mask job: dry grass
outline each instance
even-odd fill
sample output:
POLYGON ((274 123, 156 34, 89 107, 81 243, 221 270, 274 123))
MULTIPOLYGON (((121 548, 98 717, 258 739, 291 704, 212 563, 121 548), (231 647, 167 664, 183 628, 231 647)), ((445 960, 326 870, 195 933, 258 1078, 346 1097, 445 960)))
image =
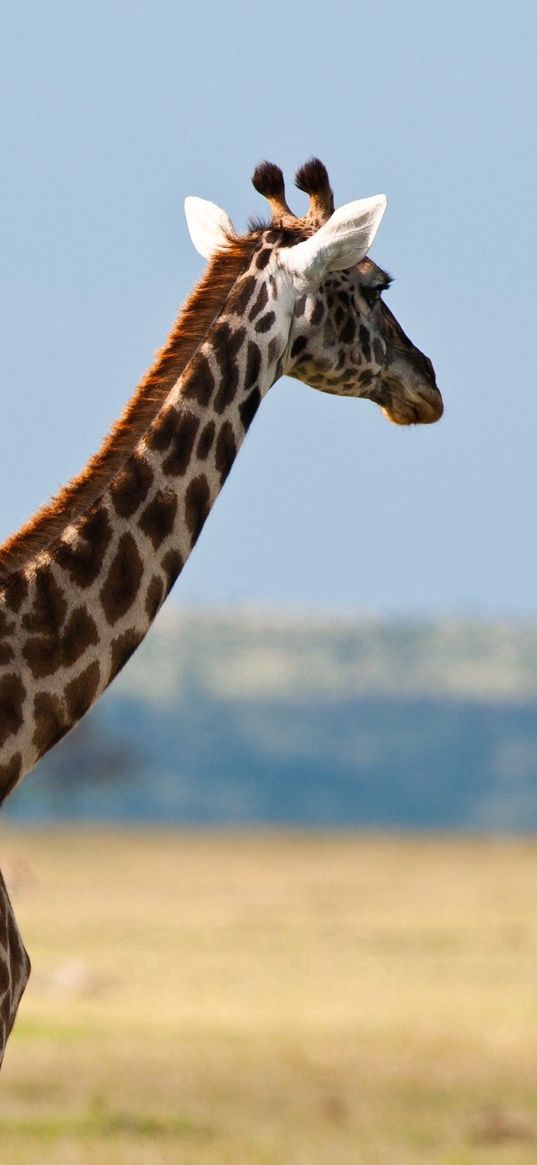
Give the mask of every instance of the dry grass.
POLYGON ((84 833, 3 831, 4 865, 13 872, 16 910, 35 969, 5 1061, 0 1109, 1 1159, 12 1165, 127 1165, 387 1165, 535 1165, 537 1158, 537 846, 528 841, 374 839, 357 836, 84 833))

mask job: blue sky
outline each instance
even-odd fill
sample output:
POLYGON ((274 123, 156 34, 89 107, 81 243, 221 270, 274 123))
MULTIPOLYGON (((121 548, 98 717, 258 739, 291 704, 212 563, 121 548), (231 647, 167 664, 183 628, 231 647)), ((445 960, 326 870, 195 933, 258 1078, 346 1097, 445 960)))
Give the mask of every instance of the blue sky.
MULTIPOLYGON (((203 265, 189 242, 181 208, 185 193, 199 194, 223 205, 239 227, 263 208, 249 181, 255 163, 266 156, 291 174, 312 152, 327 162, 338 202, 385 191, 390 203, 372 253, 396 278, 388 300, 406 331, 433 360, 447 408, 437 427, 405 431, 389 425, 369 402, 337 400, 284 380, 270 392, 174 595, 181 601, 225 605, 238 602, 368 609, 391 614, 461 612, 537 615, 535 323, 536 166, 535 147, 537 8, 529 3, 337 2, 321 8, 303 1, 265 6, 233 0, 222 6, 162 2, 29 2, 5 9, 0 20, 2 304, 2 350, 0 536, 6 535, 85 462, 133 389, 203 265)), ((300 211, 304 196, 288 192, 291 204, 300 211)))

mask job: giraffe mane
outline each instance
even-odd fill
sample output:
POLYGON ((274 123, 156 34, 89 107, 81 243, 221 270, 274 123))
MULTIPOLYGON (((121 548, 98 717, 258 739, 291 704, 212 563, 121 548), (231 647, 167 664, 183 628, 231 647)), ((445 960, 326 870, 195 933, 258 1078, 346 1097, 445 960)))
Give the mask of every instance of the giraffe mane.
POLYGON ((124 463, 157 414, 168 394, 194 355, 215 318, 220 312, 238 278, 247 265, 257 243, 257 237, 250 235, 230 238, 226 249, 215 253, 198 283, 184 304, 166 341, 99 449, 89 460, 83 469, 46 504, 37 510, 30 520, 0 546, 0 582, 6 581, 11 574, 27 565, 28 561, 58 538, 68 524, 77 520, 101 494, 124 463))

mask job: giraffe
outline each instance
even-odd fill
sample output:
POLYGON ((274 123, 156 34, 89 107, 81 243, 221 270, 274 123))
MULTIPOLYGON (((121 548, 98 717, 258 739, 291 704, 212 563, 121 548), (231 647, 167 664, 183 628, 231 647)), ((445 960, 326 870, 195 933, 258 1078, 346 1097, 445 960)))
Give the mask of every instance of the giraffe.
MULTIPOLYGON (((397 425, 438 421, 444 409, 431 362, 408 339, 381 297, 391 278, 367 256, 386 207, 384 195, 358 200, 336 209, 326 167, 313 158, 298 170, 295 184, 310 197, 307 213, 297 218, 287 204, 282 170, 272 163, 262 162, 253 173, 253 187, 268 200, 272 218, 239 235, 225 211, 203 199, 187 197, 185 211, 192 242, 209 264, 176 321, 166 343, 97 454, 58 495, 0 547, 0 801, 6 797, 26 772, 88 711, 141 642, 193 548, 264 395, 283 373, 326 393, 370 399, 397 425)), ((29 964, 3 880, 0 886, 0 983, 1 1055, 29 974, 29 964)))

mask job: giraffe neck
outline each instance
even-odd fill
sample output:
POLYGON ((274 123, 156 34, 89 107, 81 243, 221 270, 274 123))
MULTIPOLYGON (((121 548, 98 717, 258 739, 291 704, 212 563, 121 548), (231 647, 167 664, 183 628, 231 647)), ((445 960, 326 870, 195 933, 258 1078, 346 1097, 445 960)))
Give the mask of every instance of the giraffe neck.
POLYGON ((128 456, 106 484, 76 518, 68 504, 52 526, 53 538, 30 555, 25 563, 2 580, 0 595, 0 799, 6 797, 16 783, 88 710, 139 645, 194 546, 264 394, 278 376, 289 333, 292 306, 265 269, 262 252, 251 260, 250 268, 237 280, 220 314, 128 456))

